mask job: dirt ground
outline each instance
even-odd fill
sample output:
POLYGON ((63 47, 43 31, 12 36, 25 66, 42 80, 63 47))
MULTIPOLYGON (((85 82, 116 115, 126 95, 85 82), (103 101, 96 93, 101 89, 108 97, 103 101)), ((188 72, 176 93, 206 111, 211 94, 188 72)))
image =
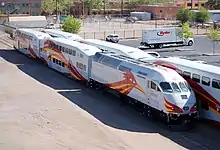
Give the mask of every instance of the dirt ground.
POLYGON ((199 150, 216 149, 218 145, 217 140, 212 134, 207 136, 206 133, 202 134, 204 130, 196 129, 190 132, 178 133, 174 133, 165 129, 157 122, 143 118, 137 114, 130 108, 121 107, 117 99, 111 96, 101 94, 85 88, 84 86, 40 64, 13 50, 9 50, 1 44, 0 52, 0 150, 37 150, 41 149, 50 150, 125 150, 136 150, 153 149, 157 150, 166 149, 172 150, 185 149, 197 149, 199 150))

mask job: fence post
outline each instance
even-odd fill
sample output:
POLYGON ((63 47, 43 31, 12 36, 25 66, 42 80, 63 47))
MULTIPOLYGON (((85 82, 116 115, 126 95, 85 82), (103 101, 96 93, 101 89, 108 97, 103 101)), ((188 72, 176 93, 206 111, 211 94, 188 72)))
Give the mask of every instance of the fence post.
POLYGON ((104 30, 104 38, 103 38, 105 41, 105 36, 106 34, 104 30))
POLYGON ((198 25, 197 27, 197 36, 198 34, 198 25))
POLYGON ((86 35, 85 31, 84 34, 84 40, 86 36, 86 35))
POLYGON ((114 35, 116 33, 114 29, 114 35))
POLYGON ((135 38, 135 30, 133 30, 133 38, 135 38))
POLYGON ((96 36, 95 35, 96 32, 95 31, 93 37, 94 35, 94 40, 96 36))
POLYGON ((125 29, 124 31, 124 40, 125 38, 125 29))

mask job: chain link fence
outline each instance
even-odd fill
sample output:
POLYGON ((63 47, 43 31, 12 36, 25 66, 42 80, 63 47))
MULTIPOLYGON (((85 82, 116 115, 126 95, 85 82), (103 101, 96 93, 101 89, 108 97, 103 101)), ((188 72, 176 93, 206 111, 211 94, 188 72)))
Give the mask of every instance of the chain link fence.
MULTIPOLYGON (((107 35, 112 34, 117 34, 119 35, 121 39, 130 39, 141 38, 142 36, 142 30, 135 30, 129 29, 131 30, 127 29, 129 30, 117 30, 107 31, 87 32, 80 32, 79 34, 82 38, 87 39, 91 39, 89 38, 96 39, 100 39, 104 40, 105 39, 107 35)), ((208 28, 204 29, 198 28, 191 28, 191 30, 194 34, 195 35, 206 35, 209 31, 209 29, 208 28)))

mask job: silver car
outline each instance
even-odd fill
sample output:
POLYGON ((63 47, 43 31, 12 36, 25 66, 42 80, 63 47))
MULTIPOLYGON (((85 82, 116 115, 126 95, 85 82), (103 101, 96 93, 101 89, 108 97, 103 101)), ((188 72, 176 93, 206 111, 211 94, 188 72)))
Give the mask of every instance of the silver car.
POLYGON ((106 37, 106 41, 113 42, 114 43, 118 43, 119 41, 119 35, 115 34, 111 34, 106 37))

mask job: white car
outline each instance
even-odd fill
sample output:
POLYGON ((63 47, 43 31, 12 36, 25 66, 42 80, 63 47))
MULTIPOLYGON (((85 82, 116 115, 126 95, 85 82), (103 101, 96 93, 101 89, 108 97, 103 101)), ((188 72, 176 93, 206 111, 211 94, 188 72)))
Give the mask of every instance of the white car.
POLYGON ((106 41, 113 42, 114 43, 118 43, 119 41, 119 35, 115 34, 111 34, 106 37, 106 41))

